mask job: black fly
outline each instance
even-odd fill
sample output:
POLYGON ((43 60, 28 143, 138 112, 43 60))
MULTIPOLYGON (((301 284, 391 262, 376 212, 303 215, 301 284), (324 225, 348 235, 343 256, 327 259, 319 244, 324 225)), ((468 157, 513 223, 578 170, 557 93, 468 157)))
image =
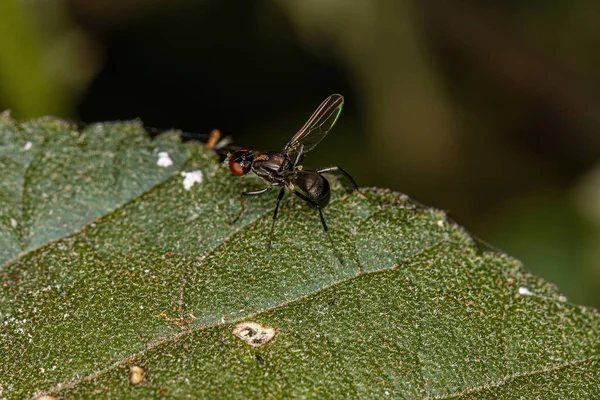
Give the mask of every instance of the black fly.
MULTIPOLYGON (((323 215, 322 209, 329 204, 331 191, 329 183, 322 173, 339 171, 349 180, 358 192, 358 187, 353 179, 348 173, 338 166, 330 167, 317 170, 303 170, 303 163, 304 155, 313 149, 327 134, 336 122, 342 110, 344 100, 342 95, 334 94, 325 99, 301 129, 294 135, 281 152, 274 152, 262 153, 255 155, 252 150, 243 148, 236 151, 228 157, 229 168, 234 175, 242 176, 252 171, 268 186, 259 190, 242 192, 240 199, 240 210, 236 218, 231 221, 232 225, 239 219, 244 210, 244 196, 261 195, 276 186, 281 187, 278 195, 268 242, 270 248, 279 206, 286 188, 304 201, 312 208, 318 210, 323 228, 328 237, 332 247, 336 250, 323 215)), ((342 259, 338 257, 343 264, 342 259)))

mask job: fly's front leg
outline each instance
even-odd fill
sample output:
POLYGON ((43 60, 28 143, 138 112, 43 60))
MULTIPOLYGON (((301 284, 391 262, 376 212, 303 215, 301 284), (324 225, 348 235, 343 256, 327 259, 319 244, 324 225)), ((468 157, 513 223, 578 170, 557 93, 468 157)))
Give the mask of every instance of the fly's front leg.
POLYGON ((282 187, 278 195, 275 209, 274 211, 272 225, 269 236, 268 241, 267 249, 270 250, 271 248, 272 239, 274 231, 275 223, 278 214, 278 210, 281 201, 284 196, 285 192, 285 187, 282 187))
POLYGON ((268 187, 261 189, 253 191, 242 192, 240 198, 240 210, 237 215, 236 218, 231 221, 230 220, 230 224, 233 224, 238 221, 244 210, 244 196, 248 196, 259 195, 264 193, 272 189, 272 186, 268 186, 268 187))

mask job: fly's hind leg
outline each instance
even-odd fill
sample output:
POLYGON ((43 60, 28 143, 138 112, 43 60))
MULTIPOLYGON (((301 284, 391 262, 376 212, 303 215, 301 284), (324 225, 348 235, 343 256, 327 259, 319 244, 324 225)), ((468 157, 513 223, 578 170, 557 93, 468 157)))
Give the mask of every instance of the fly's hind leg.
POLYGON ((231 221, 230 220, 230 224, 233 224, 238 221, 242 214, 244 210, 244 197, 247 196, 259 195, 264 193, 272 189, 272 186, 268 186, 268 187, 261 189, 253 191, 242 192, 240 198, 240 210, 235 218, 231 221))
POLYGON ((330 233, 323 215, 322 208, 317 206, 317 207, 322 225, 325 233, 326 233, 329 240, 332 248, 338 259, 341 264, 344 265, 344 261, 341 255, 337 249, 333 241, 330 233))
POLYGON ((340 252, 339 253, 333 241, 331 236, 323 214, 322 209, 319 205, 310 199, 305 195, 292 189, 292 193, 299 197, 306 202, 316 207, 319 213, 321 223, 325 233, 326 233, 330 242, 331 246, 339 261, 344 266, 344 262, 340 252))
POLYGON ((364 197, 365 196, 359 189, 356 183, 350 174, 345 171, 345 170, 338 166, 334 166, 332 167, 324 168, 316 171, 320 174, 327 172, 336 172, 338 171, 342 173, 346 178, 353 186, 354 190, 359 194, 364 197))

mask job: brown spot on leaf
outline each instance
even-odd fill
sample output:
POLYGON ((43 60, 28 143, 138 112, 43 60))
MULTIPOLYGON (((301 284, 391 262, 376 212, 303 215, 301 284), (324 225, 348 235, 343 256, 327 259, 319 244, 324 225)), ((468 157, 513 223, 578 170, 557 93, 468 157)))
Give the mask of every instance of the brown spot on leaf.
POLYGON ((243 322, 236 325, 232 330, 232 334, 253 347, 259 347, 263 346, 271 340, 275 335, 277 331, 275 328, 267 327, 255 322, 243 322))

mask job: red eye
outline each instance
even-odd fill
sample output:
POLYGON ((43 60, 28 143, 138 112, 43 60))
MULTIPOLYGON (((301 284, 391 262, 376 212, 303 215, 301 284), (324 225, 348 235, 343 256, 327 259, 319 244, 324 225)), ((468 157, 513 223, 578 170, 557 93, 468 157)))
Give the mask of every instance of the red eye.
POLYGON ((241 176, 245 175, 245 173, 240 163, 232 160, 232 161, 229 162, 229 167, 232 173, 237 176, 241 176))
POLYGON ((237 176, 242 176, 246 174, 250 171, 253 158, 253 154, 251 150, 247 149, 240 149, 233 153, 229 158, 229 167, 232 173, 237 176))

